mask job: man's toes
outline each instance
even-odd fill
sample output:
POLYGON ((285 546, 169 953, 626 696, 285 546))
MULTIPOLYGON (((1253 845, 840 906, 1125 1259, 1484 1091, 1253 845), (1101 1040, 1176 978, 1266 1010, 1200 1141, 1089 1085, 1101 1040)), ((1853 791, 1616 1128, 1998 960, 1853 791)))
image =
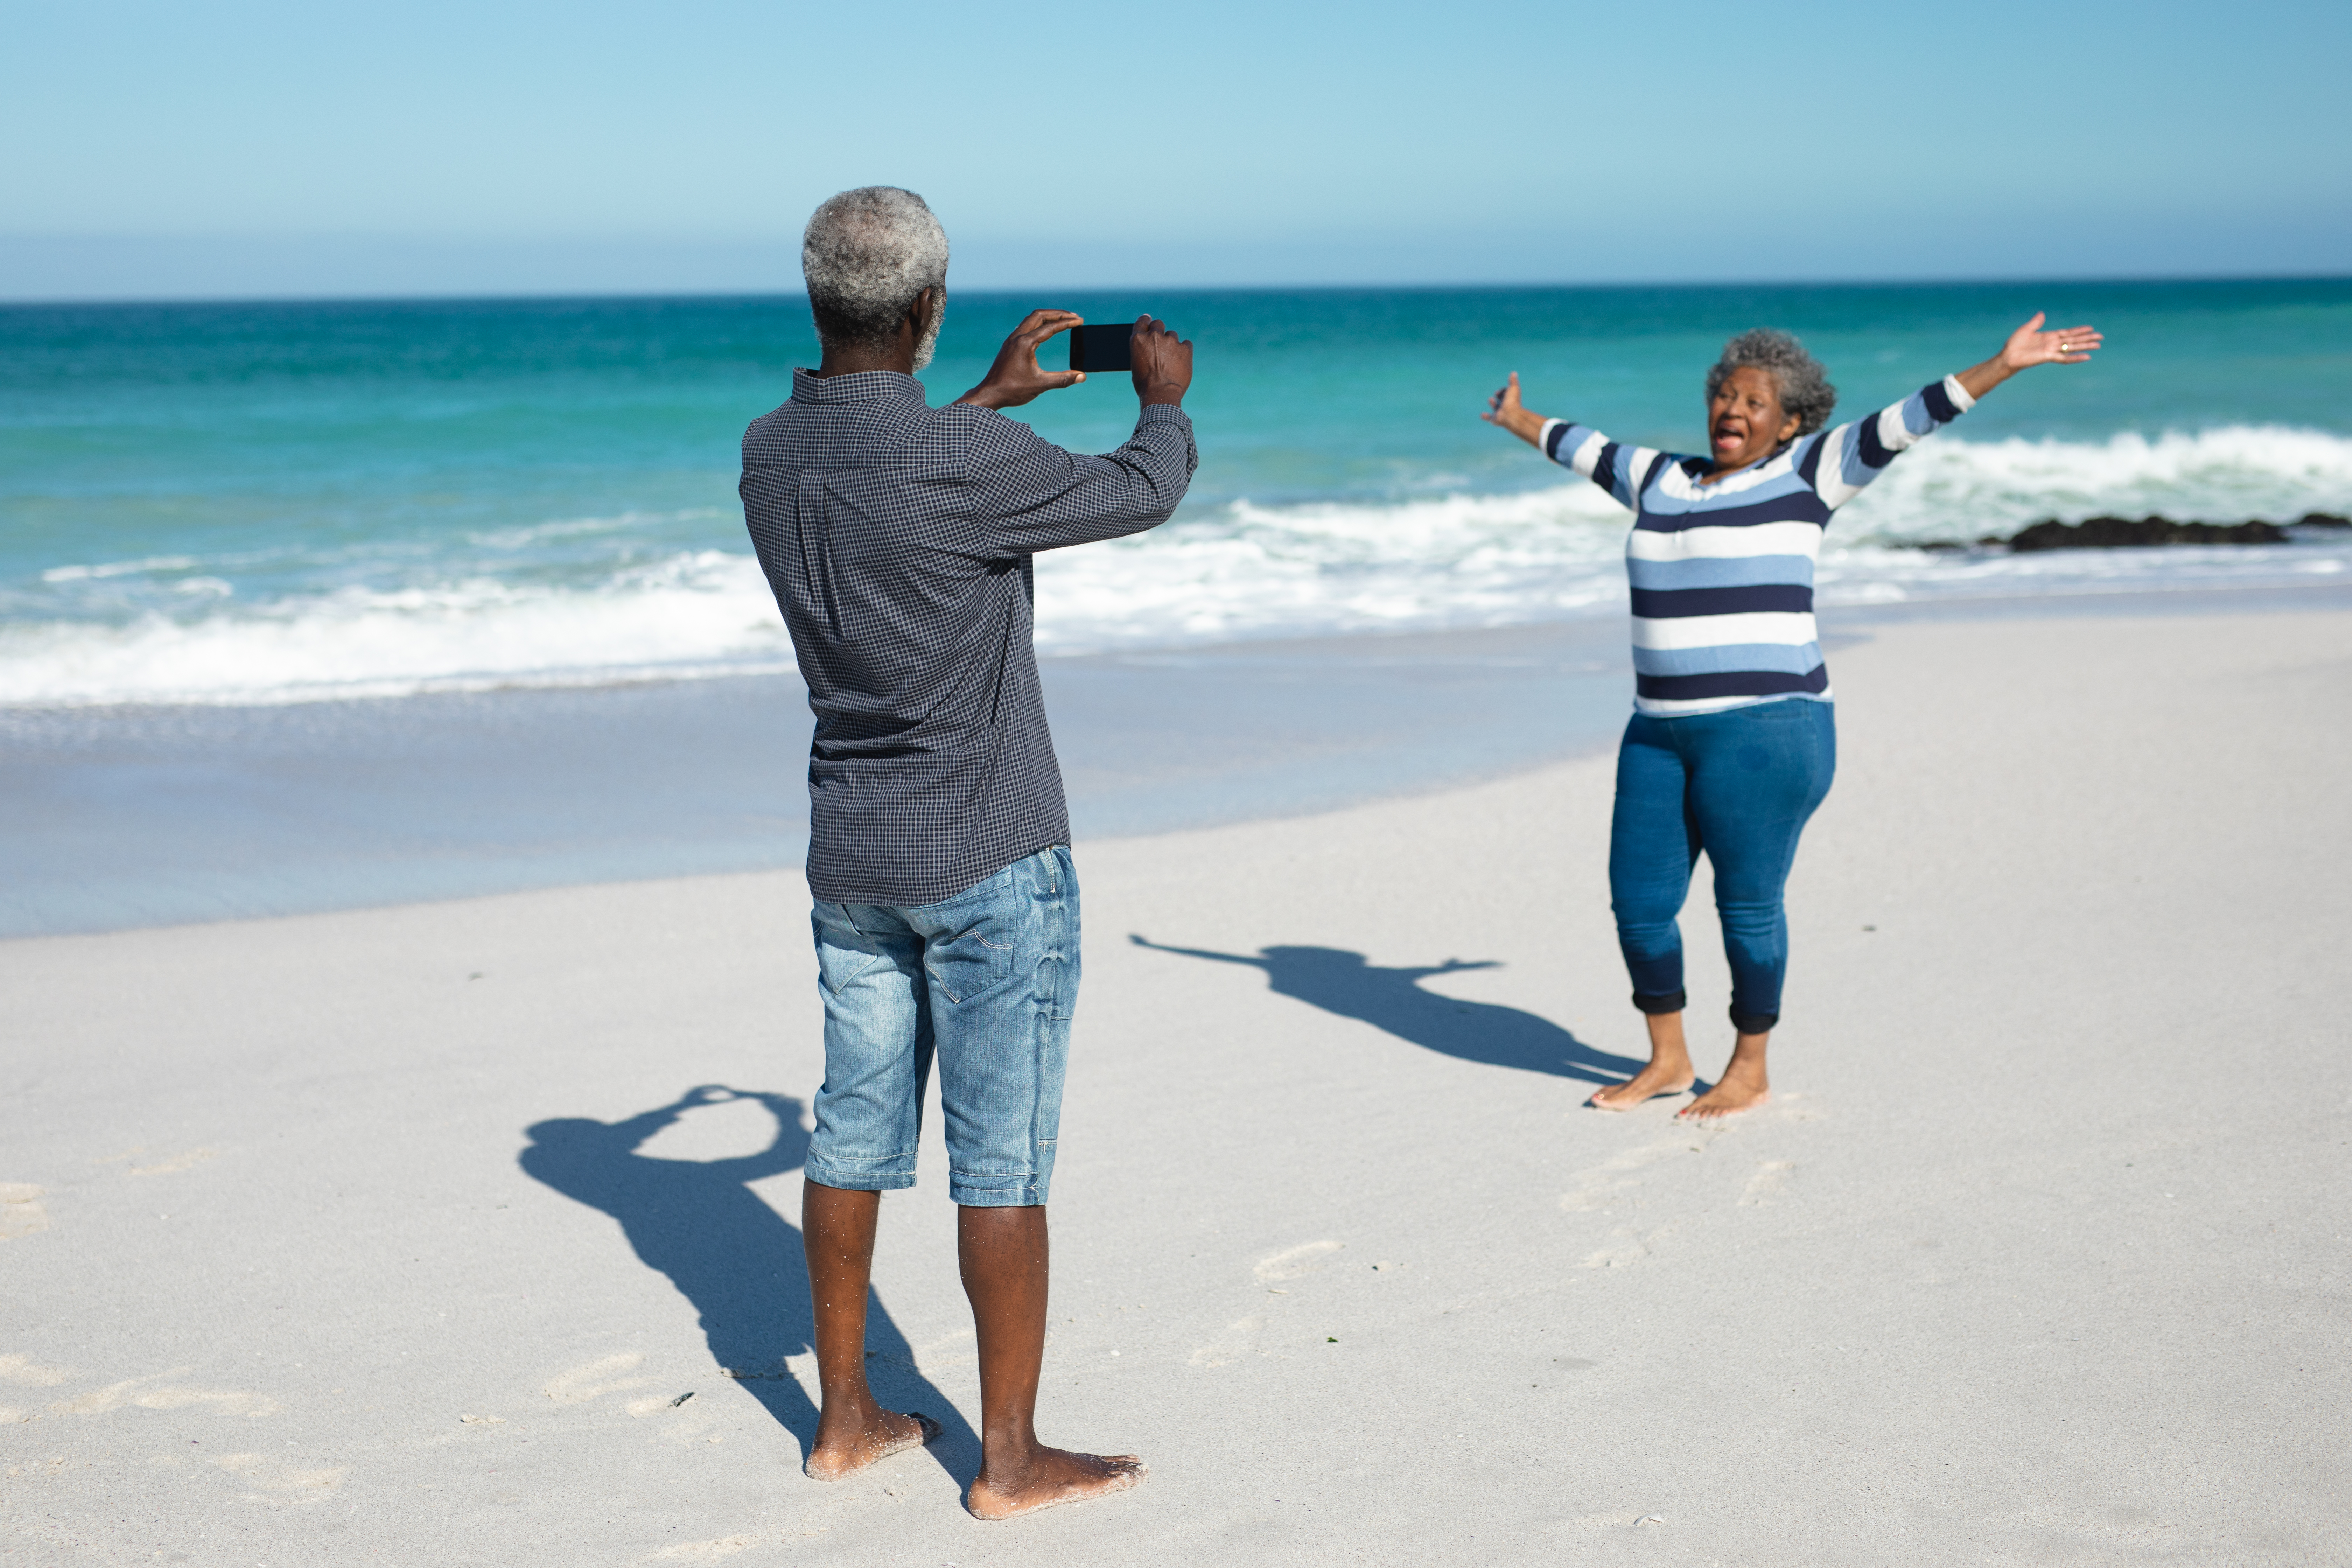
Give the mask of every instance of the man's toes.
POLYGON ((1131 1455, 1099 1459, 1100 1470, 1096 1478, 1073 1489, 1077 1494, 1089 1496, 1106 1495, 1135 1488, 1149 1473, 1140 1459, 1131 1455))

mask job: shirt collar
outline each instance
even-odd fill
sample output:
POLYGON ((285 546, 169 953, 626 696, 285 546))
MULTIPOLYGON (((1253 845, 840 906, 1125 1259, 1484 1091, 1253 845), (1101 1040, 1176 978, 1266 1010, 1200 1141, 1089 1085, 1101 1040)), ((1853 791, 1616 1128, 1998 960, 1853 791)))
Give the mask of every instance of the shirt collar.
POLYGON ((822 378, 807 369, 794 368, 792 401, 809 404, 842 403, 911 397, 921 401, 924 397, 923 386, 913 375, 886 371, 853 373, 822 378))
POLYGON ((1789 455, 1804 437, 1800 437, 1778 447, 1769 454, 1727 474, 1709 484, 1700 485, 1709 471, 1709 461, 1702 456, 1686 457, 1678 465, 1696 489, 1721 491, 1727 487, 1746 488, 1740 482, 1761 475, 1779 459, 1789 455))

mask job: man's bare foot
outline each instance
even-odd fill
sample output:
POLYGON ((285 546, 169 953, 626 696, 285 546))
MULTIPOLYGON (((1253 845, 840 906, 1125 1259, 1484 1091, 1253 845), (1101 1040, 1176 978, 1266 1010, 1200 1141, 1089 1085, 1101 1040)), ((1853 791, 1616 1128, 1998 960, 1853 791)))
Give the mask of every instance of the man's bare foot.
POLYGON ((1714 1087, 1677 1112, 1676 1120, 1717 1121, 1761 1107, 1769 1101, 1769 1088, 1762 1072, 1735 1062, 1714 1087))
POLYGON ((981 1520, 994 1521, 1130 1489, 1140 1483, 1149 1471, 1136 1456, 1102 1457, 1039 1447, 1018 1473, 1001 1479, 984 1464, 982 1473, 972 1484, 965 1500, 969 1511, 981 1520))
POLYGON ((942 1433, 941 1424, 924 1414, 877 1411, 874 1419, 862 1430, 836 1442, 821 1434, 803 1467, 805 1475, 821 1481, 841 1480, 892 1455, 932 1442, 942 1433))
POLYGON ((1686 1058, 1678 1065, 1654 1061, 1630 1080, 1596 1090, 1587 1102, 1595 1108, 1613 1111, 1627 1111, 1653 1098, 1683 1093, 1695 1083, 1695 1075, 1686 1058))

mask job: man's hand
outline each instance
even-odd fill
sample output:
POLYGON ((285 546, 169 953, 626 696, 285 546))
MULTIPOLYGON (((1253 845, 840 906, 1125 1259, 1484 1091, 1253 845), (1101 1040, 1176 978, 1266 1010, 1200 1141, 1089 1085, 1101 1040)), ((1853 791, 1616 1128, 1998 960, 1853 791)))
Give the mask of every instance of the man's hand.
POLYGON ((1076 384, 1085 379, 1084 372, 1045 372, 1035 358, 1039 346, 1051 337, 1083 322, 1079 314, 1063 310, 1043 310, 1032 312, 1006 340, 983 381, 955 401, 997 410, 1024 405, 1045 392, 1076 384))
POLYGON ((1131 377, 1140 402, 1146 406, 1157 404, 1180 405, 1192 380, 1193 344, 1180 338, 1162 322, 1147 315, 1138 319, 1131 341, 1131 377))

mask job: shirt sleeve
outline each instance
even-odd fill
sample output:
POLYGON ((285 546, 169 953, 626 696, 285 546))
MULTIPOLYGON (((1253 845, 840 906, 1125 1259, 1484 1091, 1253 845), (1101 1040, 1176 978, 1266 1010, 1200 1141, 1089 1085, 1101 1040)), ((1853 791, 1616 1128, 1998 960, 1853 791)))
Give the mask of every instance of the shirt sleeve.
POLYGON ((1044 440, 1027 426, 991 411, 982 411, 968 449, 967 479, 975 490, 974 518, 985 552, 1002 558, 1138 533, 1167 521, 1183 497, 1198 461, 1190 417, 1173 404, 1144 406, 1132 437, 1114 452, 1100 456, 1076 455, 1044 440))
POLYGON ((1815 490, 1832 509, 1842 506, 1875 479, 1895 457, 1971 408, 1975 400, 1954 376, 1948 376, 1874 416, 1835 427, 1823 437, 1816 451, 1812 479, 1815 490))
POLYGON ((1628 509, 1638 510, 1640 489, 1660 455, 1655 449, 1629 446, 1611 440, 1601 432, 1570 421, 1547 420, 1538 434, 1538 447, 1549 458, 1588 478, 1628 509))

